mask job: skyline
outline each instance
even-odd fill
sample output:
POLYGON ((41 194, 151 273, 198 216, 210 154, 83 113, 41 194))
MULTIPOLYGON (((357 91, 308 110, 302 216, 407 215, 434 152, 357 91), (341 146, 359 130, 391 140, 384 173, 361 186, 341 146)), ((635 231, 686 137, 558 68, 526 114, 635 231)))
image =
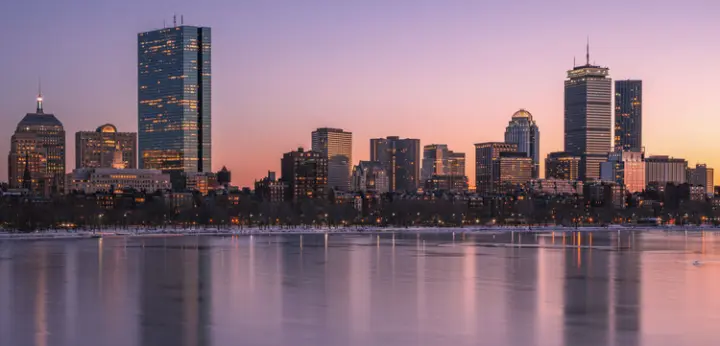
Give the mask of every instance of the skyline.
MULTIPOLYGON (((0 21, 2 28, 23 33, 9 37, 18 54, 0 57, 1 66, 10 67, 0 93, 3 114, 0 151, 8 152, 10 136, 25 113, 32 112, 38 77, 42 77, 46 111, 56 114, 69 136, 78 131, 89 131, 105 123, 115 124, 121 132, 137 132, 136 35, 172 22, 172 11, 184 16, 186 24, 213 28, 213 138, 213 172, 224 166, 233 171, 235 185, 247 186, 270 170, 279 172, 281 155, 300 146, 310 149, 310 132, 321 127, 337 127, 353 133, 353 165, 369 158, 369 139, 391 136, 421 139, 421 146, 440 143, 472 156, 474 143, 502 141, 504 128, 514 112, 523 107, 533 114, 543 135, 540 157, 542 163, 547 153, 562 150, 563 116, 562 83, 574 57, 583 62, 585 38, 590 35, 591 63, 609 67, 612 80, 643 79, 643 140, 648 154, 682 157, 692 166, 699 162, 718 168, 720 161, 712 155, 714 149, 711 112, 720 71, 702 70, 695 73, 686 66, 712 66, 712 47, 708 47, 714 5, 691 1, 678 10, 665 1, 623 5, 621 13, 619 1, 607 1, 607 14, 635 21, 586 23, 575 15, 587 12, 587 5, 563 8, 558 4, 531 4, 527 6, 447 3, 443 6, 420 3, 401 2, 380 7, 376 1, 334 6, 329 1, 316 1, 312 11, 296 5, 209 3, 206 9, 190 11, 189 3, 167 4, 147 3, 145 13, 136 13, 134 0, 124 4, 84 4, 88 18, 67 9, 81 4, 72 0, 58 13, 57 3, 37 1, 11 5, 14 15, 0 21), (58 28, 69 28, 64 36, 51 35, 58 28), (37 27, 31 16, 48 24, 37 27), (562 18, 562 25, 549 24, 562 18), (567 33, 570 27, 583 29, 567 33)), ((74 161, 74 142, 68 139, 66 164, 74 161)), ((474 165, 468 165, 467 175, 474 185, 474 165)), ((7 173, 5 161, 0 170, 7 173)))

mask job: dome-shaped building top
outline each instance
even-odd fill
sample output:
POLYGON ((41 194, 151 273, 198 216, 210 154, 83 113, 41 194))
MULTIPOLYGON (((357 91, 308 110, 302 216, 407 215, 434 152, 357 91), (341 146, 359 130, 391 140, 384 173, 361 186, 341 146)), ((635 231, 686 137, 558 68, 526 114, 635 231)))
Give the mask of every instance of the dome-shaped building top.
POLYGON ((115 125, 111 124, 108 124, 110 123, 99 126, 96 130, 96 132, 107 133, 116 133, 117 131, 117 129, 115 125))
POLYGON ((531 122, 532 120, 532 114, 526 110, 521 108, 521 109, 514 113, 512 116, 513 119, 520 118, 528 118, 531 122))

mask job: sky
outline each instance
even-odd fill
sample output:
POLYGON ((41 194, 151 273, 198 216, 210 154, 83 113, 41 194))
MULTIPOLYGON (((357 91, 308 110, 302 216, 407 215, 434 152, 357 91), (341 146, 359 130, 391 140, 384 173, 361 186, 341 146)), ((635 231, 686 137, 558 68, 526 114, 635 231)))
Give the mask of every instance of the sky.
MULTIPOLYGON (((4 32, 0 68, 0 153, 8 153, 12 132, 25 113, 34 111, 38 81, 41 77, 45 111, 55 113, 67 131, 67 170, 74 169, 74 133, 112 122, 121 131, 137 131, 137 33, 171 25, 173 14, 184 15, 185 24, 212 27, 213 111, 213 169, 227 166, 233 173, 233 185, 248 186, 271 170, 279 171, 281 155, 300 146, 310 148, 311 132, 317 127, 337 127, 353 132, 353 162, 369 159, 369 139, 394 135, 421 139, 421 144, 448 144, 451 150, 467 153, 467 176, 474 182, 474 143, 502 140, 511 115, 521 107, 531 111, 541 131, 541 156, 563 149, 563 81, 574 60, 584 62, 586 39, 590 38, 591 62, 609 67, 612 79, 643 79, 643 139, 647 154, 686 158, 691 166, 706 162, 720 174, 717 105, 720 89, 719 0, 634 0, 581 1, 385 0, 124 0, 9 0, 0 12, 0 32, 4 32)), ((7 160, 0 160, 0 179, 7 180, 7 160)))

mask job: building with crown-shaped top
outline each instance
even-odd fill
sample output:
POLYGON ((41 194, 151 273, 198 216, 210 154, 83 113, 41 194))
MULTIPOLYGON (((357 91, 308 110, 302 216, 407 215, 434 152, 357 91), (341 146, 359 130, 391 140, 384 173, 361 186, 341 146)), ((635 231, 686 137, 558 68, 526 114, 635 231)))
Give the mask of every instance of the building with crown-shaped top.
POLYGON ((47 196, 54 192, 62 192, 64 188, 65 172, 65 133, 62 123, 52 114, 44 112, 42 93, 38 94, 35 113, 27 113, 19 123, 11 139, 10 151, 8 157, 8 173, 9 185, 13 188, 27 188, 34 193, 47 196))
POLYGON ((517 144, 519 153, 524 153, 526 157, 531 158, 532 164, 532 178, 536 180, 539 176, 539 152, 540 136, 539 129, 535 122, 531 113, 524 109, 521 109, 514 113, 506 129, 505 136, 505 143, 517 144))

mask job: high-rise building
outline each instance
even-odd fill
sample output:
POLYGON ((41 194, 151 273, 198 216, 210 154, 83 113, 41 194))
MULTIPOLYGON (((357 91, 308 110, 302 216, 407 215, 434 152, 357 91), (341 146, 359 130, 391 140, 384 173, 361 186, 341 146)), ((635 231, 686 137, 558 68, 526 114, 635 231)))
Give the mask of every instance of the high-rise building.
POLYGON ((287 184, 286 195, 286 200, 296 202, 303 199, 322 198, 326 196, 328 165, 327 159, 320 153, 312 151, 306 151, 302 148, 298 148, 298 150, 285 153, 281 161, 281 180, 287 184))
POLYGON ((646 187, 646 177, 644 155, 643 151, 616 151, 608 154, 608 161, 601 164, 601 180, 607 182, 613 182, 625 187, 625 191, 631 193, 642 192, 646 187))
POLYGON ((498 192, 504 193, 511 192, 532 180, 533 166, 532 158, 526 156, 525 153, 517 152, 501 152, 497 160, 493 174, 494 186, 499 187, 498 192))
POLYGON ((582 181, 600 179, 600 163, 605 162, 612 145, 611 131, 612 121, 612 104, 611 81, 608 68, 589 64, 589 46, 585 65, 575 67, 567 73, 564 96, 564 151, 580 157, 579 175, 582 181))
POLYGON ((645 159, 646 165, 646 183, 648 184, 655 183, 661 186, 670 183, 677 185, 683 184, 687 182, 687 169, 688 165, 686 159, 676 158, 672 158, 668 156, 651 156, 645 159))
POLYGON ((370 151, 371 161, 379 162, 386 170, 390 183, 390 191, 417 191, 421 180, 421 165, 420 156, 421 154, 420 139, 401 139, 396 136, 391 136, 386 138, 370 139, 370 151))
POLYGON ((695 168, 688 168, 687 173, 687 180, 689 184, 696 186, 702 186, 705 188, 707 195, 712 195, 714 192, 714 169, 709 167, 705 164, 696 164, 695 168))
POLYGON ((476 192, 482 194, 501 193, 498 162, 501 152, 517 152, 517 144, 511 143, 491 142, 475 144, 476 156, 476 192))
POLYGON ((548 179, 570 180, 575 181, 579 180, 579 175, 580 157, 566 152, 553 152, 548 154, 545 163, 545 178, 548 179))
POLYGON ((43 95, 39 94, 37 100, 36 113, 27 113, 23 119, 19 122, 11 140, 10 150, 8 160, 8 175, 10 187, 17 188, 23 187, 46 196, 53 192, 63 193, 65 181, 65 133, 62 123, 52 114, 43 112, 43 95))
POLYGON ((521 109, 514 113, 506 129, 505 138, 505 143, 513 143, 518 145, 518 152, 524 153, 532 159, 533 167, 532 177, 536 180, 539 176, 539 155, 540 135, 538 127, 533 119, 532 114, 524 109, 521 109))
POLYGON ((423 181, 429 179, 433 176, 465 176, 465 154, 456 152, 449 150, 447 145, 443 144, 432 144, 424 146, 423 151, 423 155, 421 175, 423 181))
POLYGON ((211 172, 211 29, 207 27, 199 27, 182 25, 138 34, 138 145, 140 167, 148 169, 158 169, 169 172, 211 172))
POLYGON ((350 188, 350 176, 352 168, 352 133, 341 130, 343 129, 327 128, 320 128, 312 132, 312 151, 322 154, 328 161, 328 187, 345 191, 350 188))
POLYGON ((643 150, 642 145, 642 80, 619 80, 615 82, 615 132, 614 143, 615 151, 629 151, 640 152, 643 150))
POLYGON ((359 192, 366 192, 387 193, 390 189, 388 176, 386 170, 380 163, 371 161, 360 161, 359 164, 354 167, 352 175, 352 191, 359 192))
POLYGON ((464 153, 454 152, 450 151, 449 154, 450 158, 449 159, 450 172, 449 174, 453 176, 466 176, 465 170, 466 164, 466 154, 464 153))
POLYGON ((117 150, 119 151, 126 168, 131 169, 137 168, 137 134, 132 132, 118 132, 116 127, 111 124, 106 124, 99 127, 94 131, 81 131, 75 133, 76 161, 75 168, 111 168, 117 150))

